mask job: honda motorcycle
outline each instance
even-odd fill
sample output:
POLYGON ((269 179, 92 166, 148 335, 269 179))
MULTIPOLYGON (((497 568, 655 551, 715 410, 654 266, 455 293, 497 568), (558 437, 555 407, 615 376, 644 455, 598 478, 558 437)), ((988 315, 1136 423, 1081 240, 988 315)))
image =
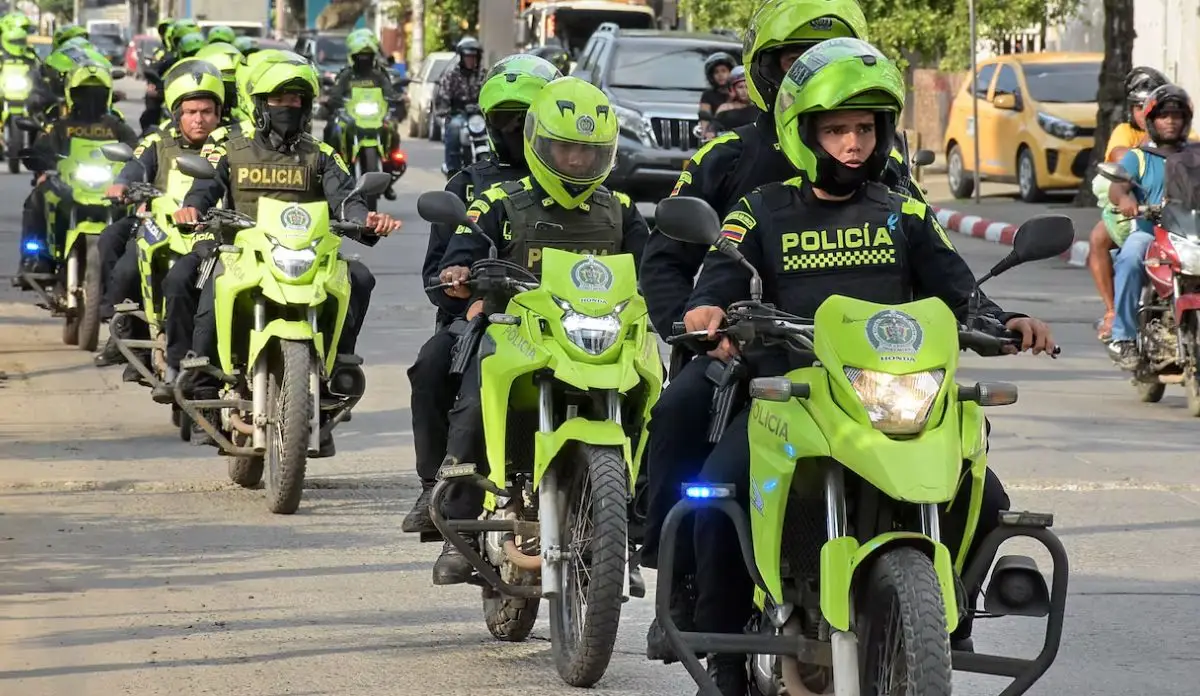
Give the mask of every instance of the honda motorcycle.
MULTIPOLYGON (((1052 515, 1007 511, 967 565, 967 554, 980 513, 987 460, 984 407, 1015 403, 1017 387, 1003 382, 956 385, 959 351, 967 348, 987 357, 1001 355, 1021 338, 972 311, 963 326, 939 298, 886 306, 835 294, 823 301, 812 320, 792 315, 762 301, 762 280, 733 243, 721 236, 718 215, 701 199, 682 197, 662 200, 655 215, 661 232, 682 242, 708 245, 752 268, 751 300, 730 306, 722 334, 740 346, 772 344, 807 365, 781 376, 750 379, 748 513, 735 501, 735 490, 748 482, 687 483, 682 500, 667 515, 661 535, 656 616, 676 653, 705 696, 720 694, 695 653, 749 653, 754 694, 765 696, 832 693, 841 696, 950 696, 953 669, 1014 678, 1005 696, 1021 695, 1046 672, 1057 653, 1065 611, 1068 571, 1065 550, 1050 529, 1052 515), (756 615, 747 634, 682 632, 671 617, 670 596, 682 518, 703 506, 730 516, 739 536, 742 558, 755 584, 756 615), (965 606, 963 587, 980 587, 990 568, 984 606, 988 615, 1048 617, 1041 653, 1032 660, 950 649, 950 634, 973 607, 965 606), (953 550, 942 540, 938 515, 967 478, 973 481, 965 534, 953 550), (1003 556, 992 565, 1001 542, 1019 536, 1041 543, 1053 559, 1053 593, 1029 556, 1003 556)), ((1071 245, 1074 234, 1068 217, 1042 215, 1023 224, 1012 249, 980 282, 1025 262, 1053 257, 1071 245)), ((673 337, 671 341, 707 339, 706 330, 673 337)))
MULTIPOLYGON (((1138 355, 1133 381, 1141 401, 1151 403, 1161 401, 1168 384, 1179 384, 1185 389, 1188 411, 1193 416, 1200 417, 1200 380, 1197 375, 1200 364, 1200 217, 1200 212, 1176 203, 1162 205, 1141 205, 1137 214, 1154 223, 1154 240, 1148 248, 1144 260, 1144 269, 1149 281, 1143 289, 1138 307, 1136 344, 1138 355)), ((1116 183, 1133 183, 1130 176, 1119 164, 1105 163, 1099 166, 1100 175, 1116 183)))

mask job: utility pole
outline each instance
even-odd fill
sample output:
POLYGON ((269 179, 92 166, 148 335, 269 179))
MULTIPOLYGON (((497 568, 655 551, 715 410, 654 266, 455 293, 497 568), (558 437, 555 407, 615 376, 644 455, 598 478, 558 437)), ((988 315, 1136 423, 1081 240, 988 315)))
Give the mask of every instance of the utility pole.
POLYGON ((970 59, 972 106, 973 155, 974 163, 973 179, 974 199, 975 203, 979 205, 981 196, 980 155, 979 149, 980 143, 978 109, 978 95, 976 87, 977 73, 977 24, 975 0, 969 0, 970 59))
POLYGON ((422 66, 425 53, 424 42, 425 0, 412 0, 412 42, 408 59, 411 66, 408 70, 409 77, 415 76, 417 70, 422 66))

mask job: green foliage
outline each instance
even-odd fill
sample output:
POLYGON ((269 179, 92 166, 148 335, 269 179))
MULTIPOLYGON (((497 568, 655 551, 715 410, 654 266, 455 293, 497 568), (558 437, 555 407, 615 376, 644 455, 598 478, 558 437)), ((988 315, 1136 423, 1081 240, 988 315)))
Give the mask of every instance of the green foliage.
MULTIPOLYGON (((931 66, 936 65, 948 70, 964 69, 970 62, 969 14, 967 1, 958 0, 859 0, 871 27, 870 41, 905 67, 910 64, 931 66)), ((1078 8, 1081 0, 976 0, 978 35, 979 40, 999 40, 1019 32, 1038 32, 1044 23, 1052 25, 1072 15, 1078 8)), ((682 0, 683 10, 690 14, 697 29, 704 30, 722 27, 740 29, 745 27, 761 0, 682 0)))
POLYGON ((478 16, 479 0, 425 0, 425 30, 424 47, 427 55, 436 51, 451 50, 457 41, 464 36, 478 36, 478 16))

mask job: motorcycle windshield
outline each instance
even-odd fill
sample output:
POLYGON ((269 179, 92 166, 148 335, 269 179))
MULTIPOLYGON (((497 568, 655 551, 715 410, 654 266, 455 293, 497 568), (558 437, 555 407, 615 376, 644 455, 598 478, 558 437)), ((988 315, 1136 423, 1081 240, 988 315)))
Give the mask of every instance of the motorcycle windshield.
POLYGON ((29 75, 30 69, 26 63, 6 62, 0 65, 0 86, 3 90, 5 101, 23 101, 28 98, 32 88, 32 82, 29 75))
POLYGON ((58 170, 64 181, 70 185, 75 194, 76 201, 93 205, 104 203, 103 196, 106 190, 113 182, 124 163, 113 162, 104 157, 100 147, 106 144, 116 143, 116 140, 91 140, 77 137, 71 138, 68 156, 58 164, 58 170))
POLYGON ((1164 208, 1162 214, 1162 224, 1170 232, 1196 242, 1200 242, 1200 210, 1191 209, 1175 203, 1169 203, 1164 208))
POLYGON ((373 129, 381 127, 387 112, 387 103, 382 89, 377 87, 366 88, 354 87, 351 91, 350 98, 347 102, 346 107, 347 112, 354 121, 357 127, 367 129, 373 129))
POLYGON ((285 248, 298 251, 310 249, 329 231, 330 218, 328 202, 322 201, 307 203, 294 203, 266 197, 259 199, 257 225, 255 229, 264 233, 276 244, 285 248))

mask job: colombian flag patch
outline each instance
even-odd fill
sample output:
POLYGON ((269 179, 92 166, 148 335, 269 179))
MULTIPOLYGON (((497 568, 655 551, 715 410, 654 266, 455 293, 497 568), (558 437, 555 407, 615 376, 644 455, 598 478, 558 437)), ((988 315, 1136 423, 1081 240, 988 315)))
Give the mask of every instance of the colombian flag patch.
POLYGON ((747 231, 744 227, 730 223, 726 223, 721 230, 721 236, 730 240, 736 244, 741 244, 747 231))
POLYGON ((467 218, 473 223, 477 223, 479 218, 481 214, 479 210, 474 208, 470 208, 467 213, 467 218))

